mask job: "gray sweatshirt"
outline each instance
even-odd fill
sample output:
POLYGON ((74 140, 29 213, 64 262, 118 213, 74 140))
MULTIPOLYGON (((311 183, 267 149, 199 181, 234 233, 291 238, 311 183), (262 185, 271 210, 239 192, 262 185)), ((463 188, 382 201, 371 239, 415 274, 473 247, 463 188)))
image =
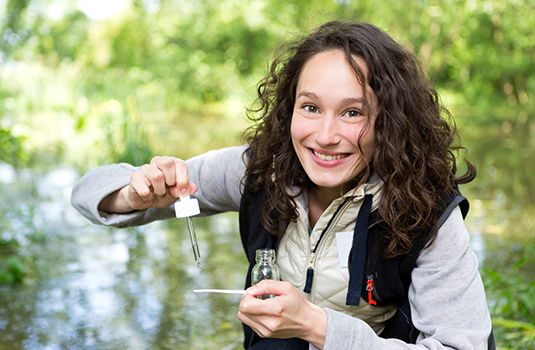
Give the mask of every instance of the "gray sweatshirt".
MULTIPOLYGON (((409 291, 409 298, 414 326, 421 332, 416 344, 407 344, 399 340, 380 338, 368 324, 361 320, 327 308, 327 333, 323 350, 360 349, 486 349, 491 326, 484 288, 478 270, 477 258, 471 248, 468 234, 460 210, 456 208, 440 229, 436 239, 431 246, 421 251, 412 274, 412 281, 409 291)), ((245 169, 242 155, 246 146, 215 150, 187 160, 190 181, 198 185, 198 192, 193 196, 198 199, 202 215, 209 215, 229 211, 238 211, 241 197, 241 182, 245 169)), ((99 203, 108 195, 127 185, 131 176, 138 168, 123 163, 95 168, 83 176, 73 189, 71 200, 73 206, 93 223, 119 227, 141 225, 152 221, 175 217, 173 208, 151 209, 123 214, 109 214, 98 210, 99 203)), ((309 349, 317 349, 311 345, 309 349)))

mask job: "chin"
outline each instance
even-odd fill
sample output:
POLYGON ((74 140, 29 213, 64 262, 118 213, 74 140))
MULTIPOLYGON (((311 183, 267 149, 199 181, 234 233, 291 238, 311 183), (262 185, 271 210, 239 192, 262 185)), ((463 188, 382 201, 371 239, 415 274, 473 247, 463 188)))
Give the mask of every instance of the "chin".
POLYGON ((344 182, 340 181, 336 181, 323 179, 317 179, 311 178, 312 181, 316 186, 326 188, 340 188, 342 185, 343 187, 344 182))

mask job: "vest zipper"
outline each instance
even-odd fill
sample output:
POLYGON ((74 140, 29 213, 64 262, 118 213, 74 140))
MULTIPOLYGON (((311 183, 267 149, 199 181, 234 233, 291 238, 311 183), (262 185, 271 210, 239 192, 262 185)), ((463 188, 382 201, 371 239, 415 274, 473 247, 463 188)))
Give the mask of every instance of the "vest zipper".
POLYGON ((334 221, 339 215, 338 215, 346 205, 346 204, 350 202, 346 199, 343 203, 340 204, 324 229, 321 234, 316 245, 310 254, 309 258, 309 262, 307 267, 306 278, 305 286, 303 290, 305 293, 310 294, 312 286, 314 274, 314 267, 318 249, 323 240, 323 238, 331 226, 334 221))
MULTIPOLYGON (((374 281, 373 276, 373 270, 372 272, 367 274, 367 280, 366 289, 368 292, 368 303, 372 305, 377 305, 377 301, 381 301, 381 299, 377 291, 376 285, 376 281, 374 281), (370 302, 371 299, 374 302, 370 302)), ((368 255, 367 266, 370 267, 371 265, 371 255, 368 255)), ((369 228, 373 226, 375 225, 371 225, 369 228)))
POLYGON ((367 277, 367 282, 366 289, 368 292, 368 304, 373 305, 377 305, 377 303, 373 298, 374 294, 375 295, 374 291, 375 292, 373 285, 373 275, 371 274, 370 273, 367 277))
POLYGON ((309 262, 307 267, 306 278, 305 286, 303 290, 305 293, 309 294, 311 291, 314 273, 314 266, 315 254, 316 253, 312 252, 309 258, 309 262))

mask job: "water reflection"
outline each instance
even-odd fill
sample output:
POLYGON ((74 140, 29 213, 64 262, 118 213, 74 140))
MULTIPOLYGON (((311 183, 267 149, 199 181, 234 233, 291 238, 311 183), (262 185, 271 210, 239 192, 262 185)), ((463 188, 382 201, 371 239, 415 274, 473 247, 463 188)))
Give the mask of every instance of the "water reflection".
POLYGON ((150 224, 142 227, 119 230, 92 225, 69 205, 70 189, 79 176, 74 170, 60 167, 53 171, 40 173, 35 172, 29 177, 4 165, 0 169, 4 180, 0 185, 3 200, 0 209, 0 217, 4 218, 1 237, 3 242, 17 242, 21 245, 16 252, 24 261, 27 272, 23 285, 0 285, 0 343, 12 349, 166 349, 239 348, 241 340, 241 325, 236 317, 239 296, 199 296, 192 293, 192 289, 205 287, 232 288, 243 288, 243 277, 246 270, 245 257, 241 250, 235 214, 222 215, 211 218, 196 218, 195 223, 204 260, 201 272, 196 268, 184 222, 177 220, 150 224))
MULTIPOLYGON (((72 168, 59 166, 50 171, 28 170, 16 171, 8 165, 0 164, 0 219, 0 260, 6 254, 16 255, 25 267, 26 273, 22 284, 0 284, 0 349, 226 349, 241 349, 242 334, 241 325, 236 317, 240 295, 196 295, 191 290, 200 288, 242 289, 247 266, 240 241, 236 213, 194 219, 203 261, 203 270, 196 269, 185 220, 171 220, 128 229, 114 229, 91 224, 70 206, 70 190, 79 176, 72 168)), ((533 239, 533 207, 527 206, 521 210, 506 209, 504 197, 497 192, 493 199, 472 200, 467 222, 471 235, 472 247, 478 256, 481 269, 489 268, 506 273, 518 260, 518 255, 530 247, 523 243, 533 239)), ((526 264, 515 270, 529 281, 533 279, 532 265, 526 264)), ((461 190, 471 199, 477 198, 468 186, 461 190)), ((494 306, 501 300, 489 298, 489 305, 494 306)))

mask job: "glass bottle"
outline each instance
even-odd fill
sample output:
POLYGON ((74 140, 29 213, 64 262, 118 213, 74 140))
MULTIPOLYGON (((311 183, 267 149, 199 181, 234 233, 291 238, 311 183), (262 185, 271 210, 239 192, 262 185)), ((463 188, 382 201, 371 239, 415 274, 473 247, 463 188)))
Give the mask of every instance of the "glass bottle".
MULTIPOLYGON (((256 284, 265 279, 279 280, 279 271, 276 265, 276 253, 274 249, 257 249, 256 252, 256 263, 252 270, 251 275, 251 279, 252 285, 256 284)), ((264 295, 257 298, 261 299, 274 298, 274 295, 264 295)))

